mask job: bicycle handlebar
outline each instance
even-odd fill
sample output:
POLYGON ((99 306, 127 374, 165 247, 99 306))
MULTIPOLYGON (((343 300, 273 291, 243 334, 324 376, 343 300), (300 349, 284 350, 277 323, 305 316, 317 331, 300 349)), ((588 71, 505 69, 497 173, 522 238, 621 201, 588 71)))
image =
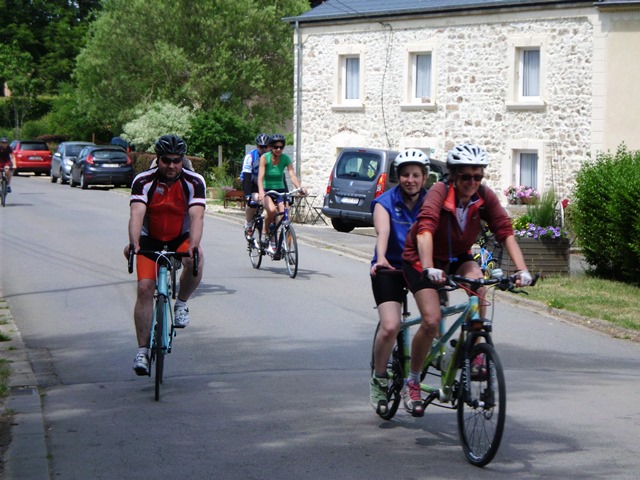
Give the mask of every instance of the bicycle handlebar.
MULTIPOLYGON (((447 283, 443 289, 452 290, 459 288, 461 283, 470 284, 471 290, 475 291, 482 286, 494 286, 503 291, 510 291, 514 293, 528 293, 523 290, 515 288, 515 284, 519 277, 516 274, 509 276, 504 275, 498 278, 483 279, 485 278, 474 279, 455 274, 447 276, 447 283)), ((534 286, 541 275, 537 273, 533 275, 532 282, 529 286, 534 286)))
MULTIPOLYGON (((168 259, 171 257, 178 258, 190 257, 189 252, 175 252, 164 250, 157 251, 151 250, 140 250, 136 253, 133 248, 133 244, 130 244, 128 262, 128 270, 129 274, 133 274, 133 261, 136 254, 156 255, 163 258, 168 259)), ((199 253, 196 248, 193 253, 193 275, 194 277, 198 275, 199 253)))

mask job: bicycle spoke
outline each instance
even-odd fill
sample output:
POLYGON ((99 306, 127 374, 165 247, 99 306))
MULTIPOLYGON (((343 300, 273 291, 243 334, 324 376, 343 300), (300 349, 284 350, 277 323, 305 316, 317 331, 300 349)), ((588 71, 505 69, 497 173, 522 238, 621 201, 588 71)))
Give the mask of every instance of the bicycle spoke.
POLYGON ((294 279, 297 274, 298 266, 298 246, 295 231, 292 225, 289 225, 284 231, 284 238, 282 246, 284 254, 284 258, 289 276, 294 279))

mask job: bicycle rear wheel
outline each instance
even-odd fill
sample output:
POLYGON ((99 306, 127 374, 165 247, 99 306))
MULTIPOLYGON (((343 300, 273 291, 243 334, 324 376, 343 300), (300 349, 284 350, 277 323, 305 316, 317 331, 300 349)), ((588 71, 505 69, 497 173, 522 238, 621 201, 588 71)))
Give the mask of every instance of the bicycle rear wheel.
POLYGON ((289 276, 294 279, 297 274, 298 266, 298 245, 295 231, 292 225, 290 224, 284 228, 284 239, 282 243, 283 254, 289 276))
POLYGON ((163 381, 163 375, 165 351, 163 347, 163 342, 165 325, 165 321, 164 319, 167 306, 167 299, 163 298, 156 301, 156 316, 155 331, 153 349, 153 353, 155 357, 155 400, 158 401, 160 397, 160 386, 163 381))
POLYGON ((253 223, 253 229, 250 240, 248 246, 249 255, 253 268, 259 269, 261 265, 263 255, 263 251, 260 242, 261 233, 262 229, 262 221, 257 221, 253 223))
MULTIPOLYGON (((387 372, 389 379, 387 394, 387 407, 385 412, 375 411, 379 416, 386 420, 392 419, 396 413, 400 404, 401 398, 401 392, 404 385, 404 377, 401 360, 402 344, 401 338, 402 330, 397 339, 390 357, 387 363, 387 372)), ((373 376, 375 364, 374 360, 375 342, 381 325, 378 323, 374 336, 371 354, 371 376, 373 376)))
POLYGON ((469 377, 467 382, 463 382, 458 403, 457 417, 460 440, 465 454, 469 462, 480 467, 487 465, 494 457, 499 447, 503 432, 506 414, 506 389, 503 369, 499 358, 494 348, 485 342, 473 346, 469 359, 474 368, 463 374, 469 377), (469 385, 468 393, 465 393, 464 383, 469 385))

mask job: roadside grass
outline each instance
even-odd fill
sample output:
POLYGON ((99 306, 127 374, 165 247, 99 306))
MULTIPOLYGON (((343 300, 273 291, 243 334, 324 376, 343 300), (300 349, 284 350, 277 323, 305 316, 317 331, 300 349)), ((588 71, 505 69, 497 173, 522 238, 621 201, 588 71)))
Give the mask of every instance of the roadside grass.
POLYGON ((4 398, 8 394, 9 390, 8 385, 8 381, 11 373, 10 364, 9 360, 4 359, 0 359, 0 399, 4 398))
POLYGON ((640 309, 640 288, 628 284, 596 278, 585 272, 574 276, 564 277, 547 277, 537 283, 535 287, 527 289, 529 299, 541 302, 550 307, 569 311, 587 317, 604 320, 623 328, 640 331, 640 318, 637 313, 640 309))

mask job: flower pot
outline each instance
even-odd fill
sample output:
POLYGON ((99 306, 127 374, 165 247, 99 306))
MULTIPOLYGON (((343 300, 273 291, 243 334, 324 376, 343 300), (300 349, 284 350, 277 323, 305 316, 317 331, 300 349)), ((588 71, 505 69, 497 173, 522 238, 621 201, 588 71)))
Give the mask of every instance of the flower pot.
MULTIPOLYGON (((569 275, 570 254, 569 253, 569 240, 566 238, 538 238, 516 237, 523 254, 527 267, 531 273, 539 273, 545 275, 569 275)), ((508 255, 506 255, 506 261, 503 262, 502 269, 511 274, 515 273, 516 269, 508 255)))

